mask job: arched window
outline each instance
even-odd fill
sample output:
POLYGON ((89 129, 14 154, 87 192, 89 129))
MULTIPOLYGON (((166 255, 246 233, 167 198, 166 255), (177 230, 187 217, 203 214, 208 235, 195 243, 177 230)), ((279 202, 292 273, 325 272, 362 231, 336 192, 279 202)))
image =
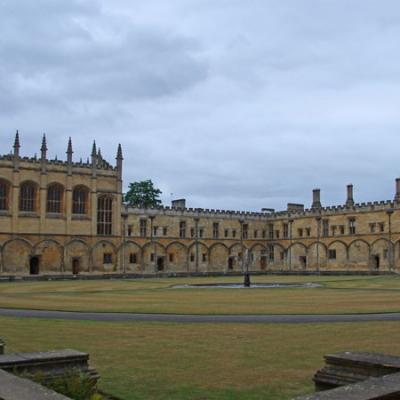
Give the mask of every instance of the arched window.
POLYGON ((62 185, 58 184, 53 184, 48 187, 47 194, 47 212, 50 213, 62 213, 63 195, 64 191, 62 185))
POLYGON ((36 184, 32 182, 24 182, 20 187, 20 198, 19 207, 20 211, 24 211, 31 212, 36 211, 36 184))
POLYGON ((9 185, 6 181, 0 180, 0 210, 8 210, 9 206, 9 185))
POLYGON ((75 214, 87 214, 88 212, 88 189, 83 186, 79 186, 73 189, 73 198, 72 213, 75 214))
POLYGON ((102 196, 98 198, 97 209, 97 235, 112 235, 112 198, 108 196, 102 196))

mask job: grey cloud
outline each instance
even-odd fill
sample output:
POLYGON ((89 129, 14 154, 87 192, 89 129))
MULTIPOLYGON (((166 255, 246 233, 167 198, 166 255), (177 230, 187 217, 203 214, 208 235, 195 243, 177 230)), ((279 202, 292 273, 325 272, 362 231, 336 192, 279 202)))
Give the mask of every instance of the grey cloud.
POLYGON ((344 200, 346 183, 354 182, 358 201, 392 198, 394 178, 400 173, 398 163, 400 86, 398 44, 400 29, 400 6, 397 0, 356 0, 349 2, 310 0, 256 0, 249 2, 238 0, 163 0, 68 1, 0 1, 0 131, 11 143, 3 146, 4 151, 10 150, 13 130, 20 127, 24 154, 31 154, 38 150, 42 131, 48 132, 50 154, 63 156, 68 135, 72 136, 76 158, 86 158, 95 137, 107 159, 114 160, 117 142, 123 143, 125 185, 134 180, 152 178, 163 190, 166 203, 171 196, 187 197, 190 206, 237 209, 282 208, 290 200, 310 205, 312 187, 321 187, 323 204, 341 204, 344 200))

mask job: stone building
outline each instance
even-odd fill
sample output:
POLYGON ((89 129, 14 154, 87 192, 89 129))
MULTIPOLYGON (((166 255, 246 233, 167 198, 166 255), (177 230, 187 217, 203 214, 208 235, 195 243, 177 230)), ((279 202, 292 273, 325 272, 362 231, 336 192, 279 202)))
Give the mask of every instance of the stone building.
POLYGON ((301 204, 289 204, 286 211, 276 212, 267 208, 258 213, 186 208, 185 200, 175 200, 170 207, 143 209, 126 206, 122 200, 122 149, 118 146, 115 167, 105 161, 94 142, 90 162, 74 162, 71 139, 68 143, 66 161, 48 160, 46 140, 43 136, 40 158, 20 157, 20 136, 16 133, 13 153, 0 157, 0 275, 122 273, 138 273, 151 274, 160 272, 179 273, 239 272, 246 268, 254 271, 361 270, 387 270, 400 268, 400 178, 396 182, 395 200, 355 204, 352 185, 347 186, 347 198, 343 205, 322 208, 319 189, 314 190, 311 208, 307 209, 301 204))

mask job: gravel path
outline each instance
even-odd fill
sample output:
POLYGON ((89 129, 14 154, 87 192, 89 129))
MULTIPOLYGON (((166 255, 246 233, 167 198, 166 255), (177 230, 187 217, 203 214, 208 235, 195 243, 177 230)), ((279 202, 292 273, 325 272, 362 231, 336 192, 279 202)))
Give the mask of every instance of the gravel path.
POLYGON ((128 322, 132 321, 143 322, 193 323, 323 323, 356 322, 391 321, 400 321, 400 313, 368 314, 332 315, 189 315, 167 314, 145 314, 123 313, 104 313, 82 312, 51 311, 39 310, 9 309, 0 309, 0 316, 20 317, 27 318, 60 319, 67 320, 121 322, 128 322))

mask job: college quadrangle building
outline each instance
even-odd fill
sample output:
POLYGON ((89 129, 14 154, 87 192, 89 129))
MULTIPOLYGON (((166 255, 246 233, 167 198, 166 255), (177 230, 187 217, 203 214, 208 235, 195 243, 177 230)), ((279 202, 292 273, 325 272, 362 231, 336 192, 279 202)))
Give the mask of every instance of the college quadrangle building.
POLYGON ((187 208, 184 200, 173 201, 172 206, 147 209, 134 208, 123 204, 122 187, 122 149, 118 147, 115 166, 104 160, 94 144, 89 162, 74 162, 72 144, 69 139, 65 161, 47 159, 47 144, 43 136, 40 158, 20 157, 20 142, 18 132, 14 144, 14 151, 0 158, 0 274, 7 275, 129 273, 153 274, 159 272, 178 273, 239 272, 248 265, 251 271, 380 270, 400 269, 400 178, 396 182, 395 200, 354 204, 352 184, 347 187, 347 199, 344 205, 322 208, 319 189, 313 191, 313 200, 310 210, 299 204, 289 204, 286 211, 277 212, 267 209, 257 213, 187 208))

